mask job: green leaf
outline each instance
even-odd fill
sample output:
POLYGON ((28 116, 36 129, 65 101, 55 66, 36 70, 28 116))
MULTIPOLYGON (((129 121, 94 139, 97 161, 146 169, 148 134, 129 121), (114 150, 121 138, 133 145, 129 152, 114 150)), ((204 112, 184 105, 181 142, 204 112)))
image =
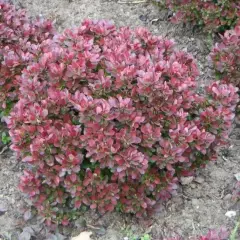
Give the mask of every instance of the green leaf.
POLYGON ((228 240, 237 240, 236 236, 237 238, 237 233, 240 226, 240 218, 236 225, 232 232, 231 231, 230 239, 228 240))
POLYGON ((7 134, 9 133, 3 132, 2 133, 1 139, 3 144, 6 145, 9 143, 10 143, 11 139, 9 135, 7 134))
POLYGON ((141 237, 141 240, 151 240, 151 238, 149 234, 145 234, 143 235, 145 236, 141 237))

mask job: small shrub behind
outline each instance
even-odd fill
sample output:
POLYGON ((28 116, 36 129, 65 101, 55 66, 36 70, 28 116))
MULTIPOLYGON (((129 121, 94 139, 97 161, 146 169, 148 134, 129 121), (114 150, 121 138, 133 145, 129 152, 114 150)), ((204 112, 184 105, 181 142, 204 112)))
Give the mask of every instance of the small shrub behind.
POLYGON ((171 20, 175 23, 184 22, 189 21, 199 26, 204 27, 205 30, 211 32, 222 32, 235 26, 239 22, 240 16, 240 4, 239 0, 216 0, 218 1, 212 0, 154 0, 162 6, 164 6, 172 10, 174 14, 171 20))
POLYGON ((29 65, 33 61, 37 60, 42 51, 44 51, 43 46, 40 49, 39 45, 47 39, 51 39, 54 35, 54 30, 51 22, 49 21, 38 19, 31 21, 26 15, 25 11, 21 9, 16 9, 13 5, 1 0, 0 1, 0 76, 0 103, 1 115, 8 115, 14 103, 18 100, 19 88, 19 78, 23 69, 29 65))
POLYGON ((217 78, 223 80, 228 83, 232 83, 234 85, 238 87, 240 87, 240 25, 238 25, 232 30, 227 31, 221 38, 221 42, 216 44, 212 51, 210 55, 210 57, 213 67, 214 67, 217 78))

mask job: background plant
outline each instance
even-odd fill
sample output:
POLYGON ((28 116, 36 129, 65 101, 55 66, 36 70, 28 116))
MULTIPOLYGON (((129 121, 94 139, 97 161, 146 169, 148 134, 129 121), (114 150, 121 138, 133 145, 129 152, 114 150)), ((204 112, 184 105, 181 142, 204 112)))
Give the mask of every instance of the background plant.
POLYGON ((232 30, 226 31, 222 37, 221 35, 221 39, 220 43, 216 43, 210 55, 210 59, 215 71, 216 75, 217 78, 222 80, 226 82, 230 82, 235 85, 235 86, 240 87, 240 25, 238 25, 232 30))
POLYGON ((204 27, 205 30, 209 32, 222 32, 235 26, 239 22, 240 12, 240 4, 238 0, 154 0, 159 4, 172 10, 174 14, 172 18, 171 17, 172 22, 176 23, 189 21, 197 25, 197 26, 204 27))
MULTIPOLYGON (((238 25, 232 30, 226 31, 222 37, 221 35, 221 41, 218 43, 216 43, 212 50, 210 54, 210 61, 215 71, 216 78, 221 80, 222 81, 227 83, 231 83, 239 88, 240 86, 240 25, 238 25)), ((239 119, 240 115, 240 106, 239 103, 236 109, 237 119, 239 119)))
POLYGON ((44 44, 42 44, 40 49, 39 43, 40 44, 53 37, 55 32, 51 22, 47 20, 40 19, 32 20, 29 19, 24 10, 15 8, 14 5, 10 4, 6 1, 0 0, 0 36, 1 34, 0 43, 0 106, 1 116, 7 116, 9 113, 14 103, 18 100, 19 82, 19 77, 23 69, 27 67, 31 62, 37 60, 42 51, 44 51, 44 44))

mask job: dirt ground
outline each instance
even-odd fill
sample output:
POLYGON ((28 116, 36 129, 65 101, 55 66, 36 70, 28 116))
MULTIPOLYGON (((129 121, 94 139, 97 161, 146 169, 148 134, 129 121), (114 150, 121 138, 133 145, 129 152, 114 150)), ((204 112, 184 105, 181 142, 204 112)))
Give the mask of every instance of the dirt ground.
MULTIPOLYGON (((59 229, 60 233, 57 237, 50 234, 46 235, 48 231, 42 224, 42 219, 36 216, 34 211, 28 211, 32 208, 27 198, 21 194, 17 188, 18 180, 23 167, 16 159, 10 150, 0 155, 0 240, 4 239, 28 239, 47 240, 70 239, 69 235, 74 237, 84 230, 94 231, 94 239, 103 240, 123 240, 125 236, 130 240, 133 235, 138 236, 145 233, 149 233, 153 240, 160 240, 166 237, 181 235, 185 239, 195 235, 205 233, 210 229, 218 229, 222 226, 232 229, 236 223, 240 208, 240 204, 231 200, 231 194, 235 181, 234 174, 240 173, 240 125, 235 127, 231 135, 231 147, 220 152, 218 161, 210 164, 204 169, 200 170, 195 178, 180 186, 178 195, 174 197, 161 208, 149 219, 140 221, 131 216, 118 213, 112 213, 101 216, 93 212, 87 212, 71 227, 59 229), (237 211, 237 216, 230 218, 224 215, 229 210, 237 211)), ((179 25, 174 25, 168 22, 169 12, 161 11, 154 5, 145 3, 127 4, 114 0, 12 0, 16 5, 26 8, 29 14, 33 16, 41 15, 45 18, 52 18, 60 30, 78 25, 84 18, 99 19, 109 19, 114 21, 117 26, 129 26, 133 27, 144 26, 148 28, 155 34, 173 38, 180 49, 184 49, 193 54, 199 63, 199 67, 201 71, 200 84, 204 84, 211 79, 211 69, 206 59, 209 52, 207 36, 189 26, 179 25)))

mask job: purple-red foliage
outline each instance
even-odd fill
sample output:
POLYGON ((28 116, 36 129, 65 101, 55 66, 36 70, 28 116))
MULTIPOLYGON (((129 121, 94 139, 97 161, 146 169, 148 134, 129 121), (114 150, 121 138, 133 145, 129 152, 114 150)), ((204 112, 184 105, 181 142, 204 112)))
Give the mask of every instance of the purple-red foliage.
MULTIPOLYGON (((198 71, 195 61, 189 54, 174 49, 174 43, 169 40, 154 36, 144 28, 133 30, 125 27, 117 30, 113 24, 105 21, 94 21, 86 20, 80 27, 73 30, 67 30, 53 41, 49 40, 48 45, 37 61, 25 68, 19 80, 20 86, 19 99, 8 120, 12 142, 12 147, 29 167, 21 178, 21 190, 30 196, 38 210, 49 222, 67 224, 75 215, 76 210, 86 205, 103 213, 116 208, 124 212, 135 213, 138 217, 147 214, 159 199, 168 199, 177 187, 177 176, 193 174, 193 170, 216 158, 216 148, 227 143, 227 138, 234 115, 234 109, 238 100, 237 89, 231 85, 216 82, 207 87, 203 95, 196 94, 196 79, 198 71)), ((40 47, 45 46, 45 41, 40 47)))
POLYGON ((38 19, 31 21, 26 15, 25 11, 21 9, 16 9, 13 5, 6 2, 7 1, 0 0, 0 75, 0 109, 7 109, 11 104, 18 100, 19 78, 24 68, 29 65, 31 61, 36 61, 43 50, 43 44, 40 48, 40 44, 41 44, 48 39, 51 39, 54 35, 54 30, 51 22, 46 20, 38 19))

